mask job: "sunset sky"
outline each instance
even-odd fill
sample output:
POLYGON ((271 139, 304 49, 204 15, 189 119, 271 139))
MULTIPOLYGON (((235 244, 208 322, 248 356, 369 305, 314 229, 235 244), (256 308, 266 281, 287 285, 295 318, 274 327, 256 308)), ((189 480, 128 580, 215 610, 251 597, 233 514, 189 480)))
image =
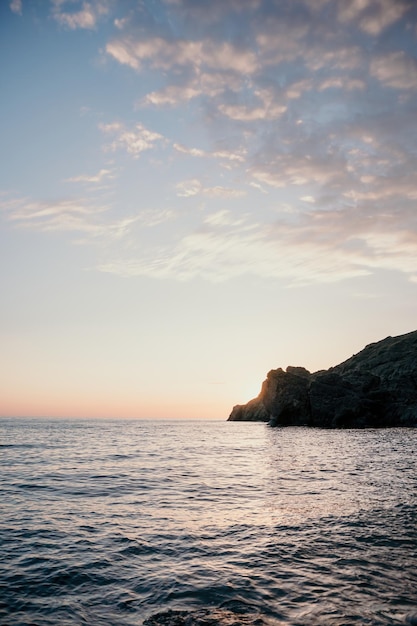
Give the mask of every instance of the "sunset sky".
POLYGON ((313 371, 339 363, 372 342, 417 329, 417 4, 411 0, 77 0, 15 0, 0 2, 0 121, 1 133, 0 204, 1 303, 0 348, 0 415, 211 418, 226 419, 233 406, 256 396, 268 369, 300 364, 313 371))

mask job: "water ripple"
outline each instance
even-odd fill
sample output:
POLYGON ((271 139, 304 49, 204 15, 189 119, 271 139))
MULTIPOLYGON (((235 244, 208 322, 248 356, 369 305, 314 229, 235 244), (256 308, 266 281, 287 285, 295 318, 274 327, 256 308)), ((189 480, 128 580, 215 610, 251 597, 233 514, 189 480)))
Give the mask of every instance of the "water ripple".
POLYGON ((326 431, 302 429, 269 429, 260 424, 184 422, 79 422, 43 420, 1 420, 0 424, 2 467, 0 482, 2 513, 0 520, 0 623, 9 626, 85 625, 95 626, 222 625, 360 626, 417 625, 417 478, 416 431, 395 429, 390 431, 326 431))

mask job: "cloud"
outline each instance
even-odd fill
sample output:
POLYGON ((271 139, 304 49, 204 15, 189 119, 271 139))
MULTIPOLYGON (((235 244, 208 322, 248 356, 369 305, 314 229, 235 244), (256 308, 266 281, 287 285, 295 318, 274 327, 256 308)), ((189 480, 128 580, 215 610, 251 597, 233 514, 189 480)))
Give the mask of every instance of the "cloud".
POLYGON ((174 142, 173 147, 179 153, 199 158, 211 158, 218 159, 224 162, 239 164, 244 163, 246 158, 246 154, 244 150, 233 151, 223 150, 206 151, 198 148, 188 148, 182 145, 174 142))
POLYGON ((214 198, 239 198, 247 194, 244 190, 235 189, 222 186, 206 187, 197 179, 190 179, 176 184, 177 196, 182 197, 190 197, 198 195, 202 195, 214 198))
POLYGON ((291 100, 297 99, 301 97, 305 92, 312 89, 312 80, 308 79, 303 79, 305 80, 297 81, 292 83, 287 86, 284 93, 285 97, 291 100))
POLYGON ((91 218, 106 209, 103 208, 99 209, 89 206, 81 201, 67 200, 63 200, 55 202, 41 202, 37 201, 21 200, 17 206, 15 205, 9 214, 8 219, 13 222, 24 227, 31 228, 42 231, 55 230, 81 230, 86 231, 94 228, 91 221, 91 218))
POLYGON ((194 68, 198 70, 205 68, 212 70, 228 71, 247 74, 252 74, 257 68, 256 54, 250 50, 240 49, 228 42, 217 42, 209 39, 201 40, 191 40, 179 39, 171 41, 161 37, 155 37, 138 40, 130 36, 107 43, 106 52, 118 62, 129 66, 136 70, 140 69, 144 63, 148 63, 153 68, 167 71, 177 66, 194 68))
POLYGON ((281 218, 270 224, 260 224, 253 221, 246 215, 236 218, 228 211, 224 210, 208 215, 199 229, 179 240, 176 244, 152 254, 116 260, 100 266, 99 270, 127 276, 144 275, 156 278, 174 278, 180 280, 189 280, 197 276, 216 282, 250 274, 265 278, 282 279, 293 285, 323 282, 333 282, 367 275, 378 269, 396 270, 403 273, 413 280, 417 275, 417 228, 410 230, 406 220, 415 220, 411 214, 384 215, 375 223, 365 211, 349 209, 342 211, 319 211, 299 215, 286 221, 281 218))
POLYGON ((302 155, 295 153, 277 154, 266 163, 258 163, 249 168, 248 172, 256 182, 262 183, 275 188, 283 188, 293 186, 313 186, 318 185, 332 187, 342 185, 348 175, 347 166, 343 155, 333 153, 321 154, 310 154, 302 155))
MULTIPOLYGON (((169 24, 160 25, 163 20, 151 21, 148 28, 139 23, 133 28, 132 23, 107 43, 106 52, 110 58, 139 72, 145 77, 158 76, 160 86, 141 97, 137 105, 152 108, 189 106, 186 114, 209 125, 219 124, 229 133, 234 122, 236 128, 246 127, 257 134, 261 123, 266 127, 258 141, 249 140, 261 152, 274 122, 295 123, 295 119, 325 128, 327 123, 382 106, 383 96, 375 103, 373 77, 379 81, 381 88, 414 89, 417 83, 416 61, 402 53, 387 51, 388 43, 382 39, 376 47, 376 39, 386 28, 401 21, 399 28, 405 28, 405 16, 409 8, 408 2, 385 0, 302 0, 275 2, 210 3, 210 10, 202 4, 181 0, 165 3, 169 24), (373 50, 379 50, 379 56, 372 59, 373 50)), ((174 143, 181 145, 181 138, 174 143)))
POLYGON ((242 105, 219 104, 219 111, 226 116, 233 120, 249 122, 260 120, 273 120, 283 115, 287 111, 287 106, 277 101, 275 96, 272 90, 263 89, 254 92, 254 97, 260 104, 250 107, 242 105))
MULTIPOLYGON (((136 86, 136 109, 147 106, 143 119, 152 120, 152 127, 120 121, 100 125, 106 150, 123 152, 136 160, 134 170, 156 154, 169 159, 169 176, 152 193, 153 200, 171 192, 180 209, 140 209, 134 217, 111 218, 112 209, 84 199, 46 202, 19 201, 7 214, 11 223, 26 228, 84 233, 86 238, 117 238, 115 233, 133 234, 128 256, 124 256, 122 247, 101 269, 123 274, 185 279, 198 276, 221 281, 244 273, 292 282, 331 281, 373 272, 377 268, 397 269, 414 278, 416 236, 415 203, 417 199, 415 137, 417 62, 412 53, 416 33, 412 3, 407 0, 239 0, 131 2, 52 0, 53 19, 68 29, 93 29, 113 12, 103 35, 114 29, 103 49, 114 70, 131 67, 130 78, 136 86), (139 241, 140 230, 152 229, 153 241, 139 241), (227 182, 225 169, 234 171, 227 182), (208 212, 215 205, 222 210, 208 212)), ((90 185, 89 191, 116 176, 110 167, 71 177, 66 181, 90 185)), ((18 9, 22 5, 16 0, 9 5, 18 9)), ((129 185, 127 168, 123 180, 129 185)))
POLYGON ((177 215, 176 212, 171 209, 163 209, 159 210, 151 209, 142 209, 138 214, 135 220, 143 226, 150 228, 155 227, 172 220, 176 219, 177 215))
POLYGON ((390 26, 402 18, 409 8, 408 3, 397 0, 393 3, 392 0, 339 0, 338 5, 338 14, 339 20, 343 23, 356 22, 359 28, 366 33, 373 36, 377 36, 390 26))
POLYGON ((210 24, 218 22, 232 15, 237 18, 241 13, 254 11, 261 6, 262 0, 229 0, 225 3, 224 0, 211 0, 210 3, 202 2, 197 2, 194 0, 165 0, 166 4, 176 7, 184 17, 206 23, 210 24))
POLYGON ((102 132, 108 135, 112 135, 115 137, 111 143, 107 145, 107 149, 113 151, 124 149, 135 158, 138 158, 142 152, 154 149, 160 142, 164 141, 164 137, 160 134, 146 128, 140 123, 136 124, 133 128, 129 129, 120 123, 112 123, 108 124, 100 124, 99 127, 102 132))
POLYGON ((97 174, 93 175, 81 175, 69 178, 64 181, 67 182, 71 182, 78 183, 76 182, 89 183, 96 184, 115 177, 114 170, 105 169, 101 169, 97 174))
POLYGON ((195 87, 191 85, 187 86, 178 86, 172 85, 161 91, 155 91, 148 94, 145 97, 142 101, 142 104, 159 106, 170 105, 177 105, 182 102, 186 102, 201 95, 203 93, 201 87, 195 87))
MULTIPOLYGON (((360 180, 363 184, 355 188, 345 192, 345 196, 351 199, 356 203, 362 202, 377 203, 381 207, 385 207, 389 210, 399 204, 404 207, 410 202, 414 203, 417 199, 417 184, 415 178, 415 170, 411 173, 405 172, 400 176, 380 175, 382 176, 362 176, 360 180)), ((417 164, 414 162, 414 168, 417 164)))
POLYGON ((22 15, 23 10, 22 1, 23 0, 12 0, 9 5, 12 12, 13 12, 19 15, 22 15))
POLYGON ((128 233, 132 224, 137 221, 138 216, 131 216, 116 220, 105 219, 104 215, 109 211, 109 206, 100 206, 82 199, 70 199, 55 201, 34 201, 23 198, 16 198, 2 202, 1 207, 8 221, 18 227, 41 232, 65 232, 81 234, 86 237, 88 241, 97 240, 103 241, 120 239, 128 233))
POLYGON ((318 87, 318 90, 321 91, 328 89, 341 89, 349 91, 356 90, 363 90, 366 88, 366 84, 364 80, 358 79, 345 79, 341 77, 329 77, 321 82, 318 87))
POLYGON ((154 91, 148 94, 141 100, 140 105, 163 106, 175 106, 187 102, 200 96, 204 96, 208 98, 214 98, 222 94, 226 91, 231 91, 238 92, 242 87, 242 79, 231 72, 202 72, 200 70, 196 76, 187 77, 187 79, 176 85, 169 85, 165 88, 158 91, 154 91))
POLYGON ((123 18, 117 18, 114 20, 114 24, 115 26, 118 30, 122 30, 129 24, 130 20, 129 16, 127 16, 123 18))
MULTIPOLYGON (((203 223, 206 225, 210 225, 215 227, 240 228, 245 224, 245 217, 240 217, 236 218, 228 209, 223 209, 216 212, 210 214, 205 218, 203 223)), ((249 226, 250 231, 254 227, 249 226)))
POLYGON ((109 13, 109 6, 107 0, 95 0, 92 2, 79 2, 75 0, 75 4, 81 5, 80 10, 72 11, 64 10, 65 6, 69 5, 72 10, 74 3, 72 0, 52 0, 52 16, 59 24, 72 30, 79 29, 94 29, 99 19, 109 13))
POLYGON ((182 197, 191 197, 197 195, 201 193, 202 187, 202 183, 197 179, 191 179, 189 180, 180 182, 176 186, 177 196, 182 197))
POLYGON ((341 46, 334 44, 330 47, 322 44, 316 44, 309 52, 306 58, 306 64, 308 68, 316 72, 324 69, 327 71, 351 71, 360 67, 363 62, 363 53, 359 47, 355 45, 341 46))
POLYGON ((216 186, 212 187, 204 187, 202 190, 202 194, 209 197, 216 198, 240 198, 246 195, 246 192, 243 190, 236 189, 220 186, 216 186))
POLYGON ((264 194, 267 194, 268 192, 260 184, 253 181, 252 180, 249 184, 250 186, 264 194))
POLYGON ((373 60, 370 65, 370 73, 384 85, 391 88, 405 90, 417 88, 417 63, 416 59, 407 56, 404 51, 396 51, 389 54, 379 56, 373 60))
MULTIPOLYGON (((199 22, 197 16, 207 12, 200 3, 178 2, 169 3, 177 24, 176 31, 160 33, 163 29, 154 24, 149 28, 128 28, 110 41, 106 47, 107 55, 117 61, 147 75, 151 73, 160 77, 164 86, 141 97, 137 106, 156 107, 181 107, 198 99, 197 107, 190 108, 189 115, 203 113, 209 121, 245 123, 249 128, 259 123, 290 119, 295 113, 305 110, 310 117, 318 110, 320 93, 328 102, 327 114, 331 109, 347 116, 348 107, 361 92, 356 108, 360 109, 371 97, 367 90, 369 78, 369 55, 361 37, 370 36, 371 20, 378 20, 382 27, 400 20, 408 8, 401 1, 395 10, 390 10, 385 0, 348 0, 344 2, 308 1, 287 2, 278 3, 244 2, 238 7, 232 3, 216 4, 215 12, 223 16, 215 28, 199 22), (350 100, 344 104, 341 98, 334 106, 330 101, 335 90, 348 93, 350 100), (351 27, 348 31, 344 25, 356 24, 362 23, 360 37, 351 27), (243 29, 239 37, 233 29, 235 18, 243 29), (324 29, 324 18, 332 23, 324 29)), ((384 78, 374 63, 373 72, 389 83, 389 77, 384 78)), ((396 84, 404 84, 406 79, 397 79, 396 84)))
POLYGON ((258 27, 258 31, 256 35, 256 42, 258 46, 263 63, 267 65, 272 65, 279 64, 285 61, 291 61, 304 54, 305 39, 309 30, 308 25, 299 23, 289 26, 285 21, 277 17, 272 19, 266 26, 263 24, 258 27))

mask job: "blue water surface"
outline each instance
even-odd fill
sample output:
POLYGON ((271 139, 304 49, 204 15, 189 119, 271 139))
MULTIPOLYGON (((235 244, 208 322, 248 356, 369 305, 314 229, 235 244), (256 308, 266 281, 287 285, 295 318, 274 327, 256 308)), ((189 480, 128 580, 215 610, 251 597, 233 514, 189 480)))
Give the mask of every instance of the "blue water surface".
POLYGON ((81 625, 138 626, 144 623, 192 624, 256 624, 318 626, 417 624, 417 430, 403 429, 334 431, 302 428, 272 428, 260 423, 189 421, 2 419, 0 423, 0 624, 15 626, 81 625))

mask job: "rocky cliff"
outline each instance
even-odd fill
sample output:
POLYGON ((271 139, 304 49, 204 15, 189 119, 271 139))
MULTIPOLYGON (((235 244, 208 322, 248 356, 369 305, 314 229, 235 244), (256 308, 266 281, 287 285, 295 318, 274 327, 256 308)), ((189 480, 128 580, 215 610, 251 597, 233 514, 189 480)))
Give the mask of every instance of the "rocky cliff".
POLYGON ((417 331, 396 337, 390 337, 367 346, 360 352, 342 363, 329 369, 312 373, 301 367, 288 367, 285 371, 280 368, 269 372, 258 397, 243 405, 235 405, 229 417, 229 421, 264 421, 273 426, 298 425, 332 428, 345 428, 417 426, 417 331))

